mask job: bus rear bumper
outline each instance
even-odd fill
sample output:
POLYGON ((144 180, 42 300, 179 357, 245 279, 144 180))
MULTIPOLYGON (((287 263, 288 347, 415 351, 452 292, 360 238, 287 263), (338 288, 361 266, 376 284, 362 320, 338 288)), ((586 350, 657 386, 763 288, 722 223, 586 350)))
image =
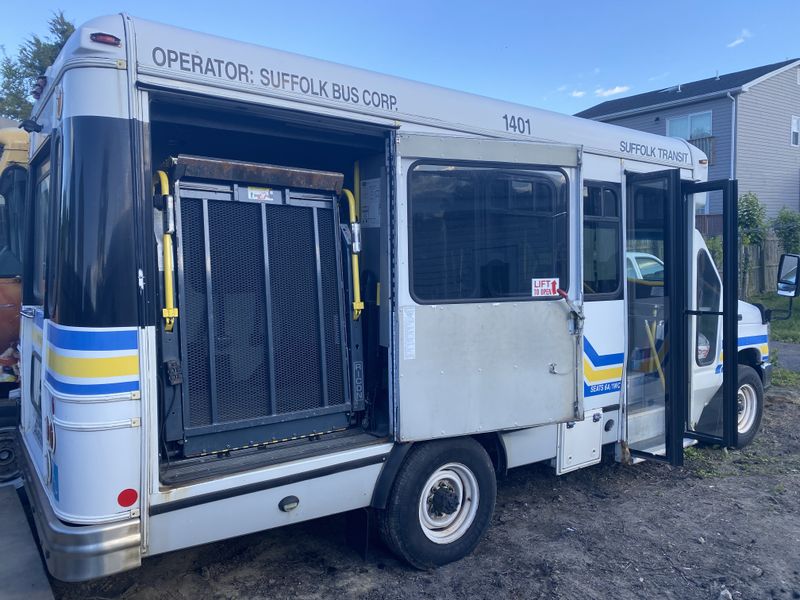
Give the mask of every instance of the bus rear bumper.
POLYGON ((63 522, 55 514, 50 506, 48 498, 22 445, 22 465, 25 482, 24 488, 30 504, 39 539, 48 570, 54 578, 69 582, 83 581, 108 575, 137 567, 141 565, 141 527, 139 518, 99 525, 71 525, 63 522))

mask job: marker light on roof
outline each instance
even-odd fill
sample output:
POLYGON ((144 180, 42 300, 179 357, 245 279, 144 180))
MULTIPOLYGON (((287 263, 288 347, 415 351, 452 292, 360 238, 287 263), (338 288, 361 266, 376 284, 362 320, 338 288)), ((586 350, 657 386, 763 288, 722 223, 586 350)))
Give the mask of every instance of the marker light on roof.
POLYGON ((121 45, 121 39, 113 35, 104 33, 97 32, 90 35, 90 39, 95 42, 118 47, 121 45))

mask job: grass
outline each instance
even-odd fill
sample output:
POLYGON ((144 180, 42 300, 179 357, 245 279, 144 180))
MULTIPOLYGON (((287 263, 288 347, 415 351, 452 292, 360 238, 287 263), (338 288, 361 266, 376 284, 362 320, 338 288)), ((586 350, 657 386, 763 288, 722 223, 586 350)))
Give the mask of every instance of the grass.
POLYGON ((778 366, 773 369, 772 379, 772 383, 777 386, 786 387, 800 388, 800 372, 795 372, 778 366))
MULTIPOLYGON (((796 343, 800 343, 800 302, 794 309, 791 319, 785 320, 773 320, 770 324, 770 339, 776 341, 796 343)), ((788 309, 789 299, 785 297, 781 297, 774 293, 768 293, 766 294, 753 296, 749 301, 763 304, 765 307, 779 311, 788 309)))

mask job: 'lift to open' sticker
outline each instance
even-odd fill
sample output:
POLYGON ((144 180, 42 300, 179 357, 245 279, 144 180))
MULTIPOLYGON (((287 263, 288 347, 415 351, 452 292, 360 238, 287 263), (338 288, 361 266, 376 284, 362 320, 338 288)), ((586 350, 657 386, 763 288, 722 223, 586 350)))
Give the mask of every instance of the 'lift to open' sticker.
POLYGON ((553 297, 558 296, 559 282, 559 278, 534 278, 532 281, 532 297, 553 297))

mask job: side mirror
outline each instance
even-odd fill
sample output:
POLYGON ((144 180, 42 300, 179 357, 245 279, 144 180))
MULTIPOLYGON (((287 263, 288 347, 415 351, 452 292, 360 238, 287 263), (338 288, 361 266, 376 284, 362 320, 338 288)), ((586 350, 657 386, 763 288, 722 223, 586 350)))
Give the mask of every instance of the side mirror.
POLYGON ((793 298, 798 296, 799 287, 798 280, 798 269, 800 266, 800 255, 794 254, 783 254, 780 259, 778 270, 777 285, 777 294, 783 296, 793 298))

